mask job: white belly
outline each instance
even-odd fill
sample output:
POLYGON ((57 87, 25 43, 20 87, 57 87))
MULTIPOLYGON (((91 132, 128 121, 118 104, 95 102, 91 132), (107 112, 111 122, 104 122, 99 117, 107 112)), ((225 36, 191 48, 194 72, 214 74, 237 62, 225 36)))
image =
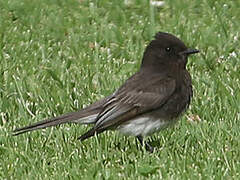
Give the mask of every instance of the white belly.
POLYGON ((152 117, 148 117, 144 116, 142 117, 138 117, 128 121, 127 123, 122 125, 118 127, 118 130, 122 133, 126 135, 137 136, 141 135, 143 136, 150 135, 167 127, 175 122, 175 120, 169 120, 153 119, 152 117))

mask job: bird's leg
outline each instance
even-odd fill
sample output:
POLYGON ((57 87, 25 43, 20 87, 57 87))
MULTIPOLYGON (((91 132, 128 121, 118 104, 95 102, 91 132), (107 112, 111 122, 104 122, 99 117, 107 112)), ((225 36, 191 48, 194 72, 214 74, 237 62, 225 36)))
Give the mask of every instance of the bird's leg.
POLYGON ((153 153, 153 147, 147 143, 148 142, 143 143, 143 138, 140 134, 140 136, 137 136, 138 141, 140 142, 141 146, 145 145, 146 150, 150 152, 151 153, 153 153))

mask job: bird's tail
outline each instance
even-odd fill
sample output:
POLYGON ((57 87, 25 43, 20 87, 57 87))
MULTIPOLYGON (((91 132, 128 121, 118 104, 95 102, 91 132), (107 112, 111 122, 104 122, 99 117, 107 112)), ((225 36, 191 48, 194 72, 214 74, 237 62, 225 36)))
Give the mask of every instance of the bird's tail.
POLYGON ((107 98, 103 98, 105 99, 100 100, 86 108, 79 111, 70 113, 60 116, 50 119, 44 120, 22 128, 18 128, 13 131, 13 134, 14 136, 19 135, 23 133, 39 129, 55 126, 66 123, 71 123, 90 124, 95 123, 96 118, 102 107, 107 98))
POLYGON ((66 123, 75 123, 86 124, 90 124, 95 122, 95 118, 97 117, 97 114, 93 114, 88 116, 82 117, 82 115, 78 113, 81 113, 79 112, 73 112, 75 113, 71 113, 57 117, 54 118, 41 121, 38 122, 28 126, 26 126, 22 128, 18 128, 13 131, 13 134, 14 136, 19 135, 23 133, 35 130, 49 127, 54 126, 55 126, 66 123))

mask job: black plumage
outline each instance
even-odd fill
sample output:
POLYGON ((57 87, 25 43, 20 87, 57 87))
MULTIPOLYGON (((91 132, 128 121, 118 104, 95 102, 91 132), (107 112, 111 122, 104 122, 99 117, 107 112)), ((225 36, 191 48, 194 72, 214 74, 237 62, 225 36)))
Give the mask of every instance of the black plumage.
MULTIPOLYGON (((41 121, 32 125, 14 130, 14 135, 18 135, 30 131, 66 123, 93 124, 93 128, 78 138, 82 141, 96 134, 102 133, 106 130, 118 130, 124 134, 136 136, 142 145, 143 143, 143 137, 149 135, 173 124, 189 105, 192 95, 192 84, 190 75, 186 69, 187 59, 188 55, 199 52, 197 49, 188 49, 182 41, 176 37, 167 33, 160 32, 155 35, 155 39, 150 42, 144 53, 140 70, 131 77, 116 91, 111 95, 77 112, 70 113, 47 120, 41 121)), ((152 147, 146 143, 147 150, 152 151, 152 147)))

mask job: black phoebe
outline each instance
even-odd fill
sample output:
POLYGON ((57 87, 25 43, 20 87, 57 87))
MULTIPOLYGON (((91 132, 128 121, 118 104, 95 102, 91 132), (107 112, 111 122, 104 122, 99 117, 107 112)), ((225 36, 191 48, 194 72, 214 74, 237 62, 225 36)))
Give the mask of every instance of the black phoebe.
MULTIPOLYGON (((143 146, 143 137, 154 133, 176 122, 177 119, 180 115, 189 105, 192 94, 192 85, 190 75, 186 69, 188 55, 200 52, 195 49, 188 49, 182 41, 173 35, 164 32, 160 32, 155 35, 155 39, 150 42, 144 53, 140 70, 131 77, 117 90, 111 95, 77 112, 70 113, 54 118, 41 121, 26 127, 21 128, 14 130, 14 135, 18 135, 26 132, 57 125, 67 123, 93 124, 92 128, 77 139, 82 141, 96 134, 102 133, 106 130, 117 130, 126 135, 131 135, 137 137, 137 138, 143 146)), ((145 143, 147 151, 153 152, 153 148, 147 143, 145 143)))

